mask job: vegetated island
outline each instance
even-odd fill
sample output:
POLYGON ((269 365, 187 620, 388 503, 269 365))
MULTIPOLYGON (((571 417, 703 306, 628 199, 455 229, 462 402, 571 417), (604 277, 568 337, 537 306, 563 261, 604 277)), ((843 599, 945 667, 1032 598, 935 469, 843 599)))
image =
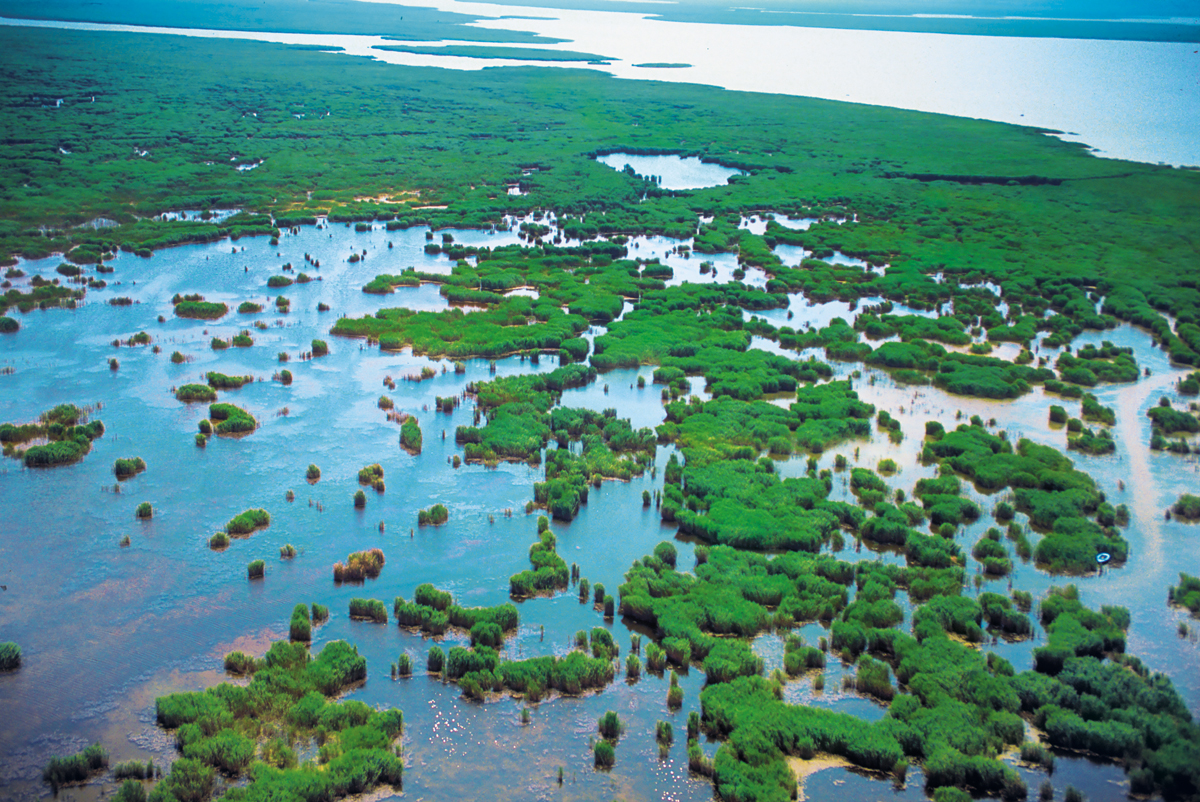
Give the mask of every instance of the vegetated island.
POLYGON ((237 537, 245 537, 257 530, 269 526, 271 519, 268 512, 260 508, 258 509, 248 509, 231 519, 225 526, 225 533, 237 537))
POLYGON ((438 503, 427 509, 418 510, 418 525, 423 526, 430 525, 435 526, 439 526, 447 522, 449 517, 448 510, 445 505, 438 503))
POLYGON ((124 480, 133 477, 146 470, 146 462, 140 457, 135 457, 131 458, 118 458, 114 464, 114 474, 118 480, 124 480))
POLYGON ((400 785, 404 768, 393 744, 403 732, 403 714, 398 710, 377 711, 357 700, 338 702, 334 698, 367 679, 367 661, 343 640, 328 642, 316 656, 310 656, 306 642, 276 641, 261 660, 236 651, 225 657, 225 669, 233 675, 251 675, 249 686, 225 683, 204 691, 169 694, 156 700, 157 725, 174 733, 175 744, 181 753, 155 791, 166 799, 204 799, 215 789, 217 771, 234 778, 246 777, 248 785, 228 793, 239 799, 290 797, 301 787, 314 798, 335 799, 372 790, 381 784, 400 785), (261 724, 285 726, 303 743, 321 740, 321 766, 298 765, 294 748, 261 724), (251 772, 251 765, 260 753, 270 759, 251 772))
POLYGON ((403 421, 401 425, 400 438, 400 445, 408 453, 415 456, 421 454, 423 441, 421 429, 415 416, 409 414, 403 421))
POLYGON ((235 405, 224 403, 214 403, 209 406, 209 419, 217 424, 212 428, 217 435, 232 436, 243 435, 251 433, 257 428, 257 421, 249 412, 235 405))
POLYGON ((557 62, 594 62, 605 63, 617 60, 605 56, 577 51, 491 45, 455 45, 433 46, 395 45, 375 45, 371 48, 376 50, 435 56, 448 56, 481 59, 557 62))
POLYGON ((333 575, 335 583, 354 582, 361 582, 368 578, 377 578, 385 562, 385 556, 381 549, 375 548, 349 554, 345 561, 335 563, 333 567, 333 575))
POLYGON ((20 424, 5 423, 0 425, 0 442, 5 456, 23 460, 26 467, 53 467, 78 462, 91 451, 91 442, 102 436, 105 430, 104 425, 99 419, 89 420, 89 411, 71 404, 61 404, 41 414, 36 423, 20 424), (36 444, 21 448, 32 441, 36 444))
POLYGON ((208 320, 216 320, 228 313, 228 306, 223 303, 207 302, 200 294, 182 295, 178 294, 172 298, 175 315, 184 318, 208 320))

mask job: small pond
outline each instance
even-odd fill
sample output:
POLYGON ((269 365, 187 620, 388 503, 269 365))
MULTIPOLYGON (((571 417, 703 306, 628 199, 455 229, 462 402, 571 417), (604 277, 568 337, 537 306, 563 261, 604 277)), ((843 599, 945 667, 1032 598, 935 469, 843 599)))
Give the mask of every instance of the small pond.
POLYGON ((724 185, 731 176, 744 174, 739 170, 714 163, 702 162, 698 156, 685 158, 675 155, 641 155, 619 152, 598 157, 597 161, 621 172, 628 164, 638 175, 656 178, 662 188, 673 190, 696 189, 724 185))

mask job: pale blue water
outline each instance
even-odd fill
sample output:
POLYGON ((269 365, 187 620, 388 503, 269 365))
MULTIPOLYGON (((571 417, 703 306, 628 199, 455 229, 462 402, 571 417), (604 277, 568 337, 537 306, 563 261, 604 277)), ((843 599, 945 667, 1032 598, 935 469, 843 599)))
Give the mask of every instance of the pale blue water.
POLYGON ((739 170, 718 164, 703 162, 697 157, 684 158, 672 155, 639 155, 627 153, 613 153, 596 158, 599 162, 620 172, 628 164, 637 174, 648 177, 655 176, 660 187, 671 190, 696 189, 724 185, 731 176, 742 174, 739 170))

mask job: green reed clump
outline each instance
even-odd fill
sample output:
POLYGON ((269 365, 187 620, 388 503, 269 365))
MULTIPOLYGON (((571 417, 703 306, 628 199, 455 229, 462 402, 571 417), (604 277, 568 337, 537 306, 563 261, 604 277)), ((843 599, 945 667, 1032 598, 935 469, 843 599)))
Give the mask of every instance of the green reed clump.
POLYGON ((382 600, 354 598, 349 601, 349 614, 351 618, 367 619, 377 623, 387 623, 388 617, 387 611, 382 600))
POLYGON ((257 509, 248 509, 231 519, 225 526, 225 532, 231 535, 247 535, 258 529, 269 526, 271 519, 270 514, 262 508, 257 509))
POLYGON ((149 502, 142 502, 137 507, 135 512, 137 519, 150 519, 153 515, 153 508, 149 502))
POLYGON ((646 658, 646 663, 648 670, 657 673, 664 672, 667 662, 666 652, 653 642, 648 642, 645 648, 646 658))
POLYGON ((206 375, 208 386, 214 389, 237 389, 254 381, 254 377, 250 375, 238 376, 231 376, 216 372, 209 371, 206 375))
POLYGON ((108 767, 109 759, 107 752, 100 744, 96 743, 73 755, 65 757, 53 757, 43 771, 43 781, 49 783, 56 795, 60 786, 65 784, 83 782, 91 775, 108 767))
POLYGON ((1173 513, 1178 516, 1187 519, 1200 519, 1200 496, 1184 493, 1175 501, 1171 508, 1173 513))
POLYGON ((319 467, 314 464, 310 464, 306 471, 306 479, 311 482, 314 482, 320 479, 321 471, 319 467))
POLYGON ((327 355, 329 352, 329 348, 326 341, 318 339, 314 339, 311 343, 311 350, 312 356, 317 357, 327 355))
POLYGON ((223 664, 226 671, 232 673, 241 675, 252 674, 264 666, 264 663, 240 651, 234 651, 225 656, 223 664))
POLYGON ((176 316, 183 318, 209 320, 215 320, 225 315, 228 311, 228 306, 223 303, 206 302, 201 300, 199 301, 182 301, 175 304, 174 309, 176 316))
POLYGON ((626 661, 626 675, 627 679, 635 681, 640 678, 641 672, 641 659, 636 655, 630 655, 626 661))
POLYGON ((611 768, 615 763, 615 750, 613 744, 606 740, 599 740, 593 745, 594 759, 594 763, 597 768, 611 768))
POLYGON ((265 575, 265 563, 262 559, 252 561, 247 565, 248 577, 250 579, 262 579, 265 575))
POLYGON ((306 642, 311 641, 311 622, 309 614, 309 608, 304 604, 297 604, 293 610, 289 625, 289 635, 291 640, 296 641, 302 641, 306 642))
POLYGON ((134 476, 142 471, 146 470, 146 463, 142 458, 138 457, 132 458, 118 458, 114 464, 114 474, 119 481, 134 476))
POLYGON ((0 441, 3 445, 5 455, 23 459, 25 465, 32 468, 51 467, 77 462, 90 452, 92 442, 104 434, 104 425, 100 420, 88 421, 88 413, 73 404, 62 404, 41 414, 37 422, 17 425, 8 423, 0 424, 0 441), (32 446, 22 451, 19 445, 38 438, 50 441, 46 444, 32 446))
POLYGON ((345 562, 338 562, 334 564, 333 573, 335 583, 350 582, 361 582, 368 578, 377 578, 385 562, 384 552, 378 548, 366 550, 349 554, 345 562))
POLYGON ((598 731, 605 740, 616 741, 624 731, 624 726, 616 712, 609 710, 604 713, 598 720, 598 731))
POLYGON ((429 648, 427 659, 427 672, 437 674, 442 673, 445 663, 445 653, 439 646, 434 645, 429 648))
POLYGON ((113 765, 113 772, 114 778, 118 780, 133 779, 154 779, 155 775, 155 767, 152 759, 144 763, 140 761, 132 760, 113 765))
POLYGON ((410 453, 415 454, 419 454, 422 449, 422 433, 417 420, 415 416, 410 415, 405 419, 401 425, 400 438, 400 443, 403 448, 410 453))
POLYGON ((311 619, 314 624, 326 622, 329 618, 329 611, 326 606, 317 603, 313 603, 311 609, 312 610, 311 619))
POLYGON ((291 544, 286 544, 280 547, 280 555, 281 559, 291 559, 295 557, 297 553, 296 548, 291 544))
POLYGON ((209 548, 216 550, 223 549, 228 547, 230 543, 230 537, 225 531, 218 531, 209 538, 209 548))
POLYGON ((411 656, 406 652, 400 654, 396 664, 398 676, 405 677, 412 675, 413 662, 411 656))
POLYGON ((358 483, 365 485, 372 485, 384 478, 384 472, 382 467, 377 463, 368 465, 358 471, 358 483))
POLYGON ((217 397, 216 391, 210 386, 203 384, 187 384, 177 388, 175 395, 176 399, 182 402, 189 403, 197 402, 206 403, 211 403, 216 401, 217 397))
POLYGON ((253 432, 257 425, 257 421, 250 413, 243 409, 234 405, 226 403, 216 403, 209 406, 209 418, 216 423, 214 429, 217 435, 228 435, 253 432))
POLYGON ((357 490, 353 496, 354 507, 360 509, 365 508, 366 500, 365 493, 361 490, 357 490))
POLYGON ((448 522, 448 508, 444 505, 439 503, 427 510, 419 510, 418 515, 418 525, 422 526, 429 525, 437 526, 448 522))
POLYGON ((14 642, 2 642, 0 645, 0 671, 9 671, 17 669, 20 665, 21 661, 21 649, 19 645, 14 642))

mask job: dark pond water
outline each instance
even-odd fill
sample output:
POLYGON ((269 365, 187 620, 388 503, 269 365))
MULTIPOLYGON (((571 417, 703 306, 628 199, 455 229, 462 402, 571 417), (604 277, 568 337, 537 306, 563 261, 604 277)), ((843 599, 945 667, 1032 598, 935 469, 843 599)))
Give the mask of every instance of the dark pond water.
MULTIPOLYGON (((451 467, 454 426, 472 421, 469 404, 450 414, 433 413, 434 397, 461 394, 468 382, 490 377, 487 361, 468 361, 464 375, 441 371, 446 364, 326 336, 337 316, 366 314, 381 307, 446 308, 435 288, 402 289, 387 297, 364 295, 360 287, 376 274, 408 268, 448 271, 448 260, 424 255, 425 230, 357 232, 336 224, 285 235, 277 248, 261 238, 174 248, 145 259, 122 253, 107 289, 90 291, 81 308, 25 314, 20 332, 1 339, 0 421, 27 421, 62 401, 96 405, 108 431, 83 463, 34 472, 9 459, 0 463, 0 638, 22 644, 23 667, 0 677, 0 798, 33 799, 50 793, 38 780, 46 759, 100 739, 116 759, 172 759, 172 743, 153 725, 154 696, 223 682, 221 658, 234 648, 259 654, 281 636, 296 602, 327 604, 333 619, 315 632, 315 644, 347 638, 367 657, 370 679, 352 695, 374 705, 401 707, 407 719, 405 794, 425 799, 534 799, 709 799, 712 785, 688 775, 682 738, 662 761, 652 740, 655 720, 670 719, 681 733, 689 710, 697 710, 704 674, 695 668, 682 677, 685 705, 677 714, 666 710, 667 678, 648 676, 633 686, 619 680, 599 695, 542 702, 522 726, 519 701, 467 704, 453 687, 423 676, 392 682, 386 668, 404 650, 422 666, 429 641, 396 628, 348 621, 349 598, 408 596, 423 581, 450 590, 466 605, 505 602, 510 575, 526 568, 536 522, 522 511, 541 472, 519 465, 451 467), (249 437, 192 444, 204 406, 177 403, 171 391, 210 370, 263 379, 221 397, 252 412, 262 425, 249 437), (169 300, 177 291, 231 304, 253 299, 271 310, 279 293, 291 298, 290 314, 230 315, 214 323, 176 319, 169 300), (589 749, 597 718, 606 709, 617 710, 628 725, 612 772, 594 772, 589 749), (362 586, 334 586, 330 566, 349 552, 379 546, 388 559, 380 577, 362 586), (272 514, 272 526, 215 553, 206 546, 209 535, 247 507, 264 507, 272 514), (375 403, 384 392, 421 421, 426 449, 416 458, 399 449, 397 429, 375 403), (385 468, 387 490, 356 511, 351 500, 359 467, 376 461, 385 468), (270 291, 265 281, 286 262, 322 280, 270 291), (112 461, 141 455, 149 470, 113 491, 112 461), (452 511, 445 527, 414 529, 417 511, 440 501, 452 511), (255 337, 254 347, 214 352, 208 341, 246 329, 255 337), (145 329, 163 352, 110 345, 145 329), (315 337, 329 339, 330 355, 306 362, 297 359, 315 337), (429 365, 439 372, 431 381, 382 384, 429 365), (291 387, 272 381, 281 351, 290 354, 291 387), (268 563, 264 581, 246 581, 246 563, 259 557, 268 563), (154 505, 153 520, 137 521, 133 509, 144 500, 154 505), (278 559, 279 547, 290 542, 299 552, 292 561, 278 559), (304 481, 309 462, 323 469, 318 484, 304 481), (135 299, 132 307, 109 306, 117 295, 135 299), (366 260, 351 265, 348 255, 366 250, 366 260), (318 271, 304 263, 305 252, 322 263, 318 271), (190 361, 171 364, 176 349, 190 361)), ((1101 402, 1118 408, 1116 456, 1074 459, 1118 502, 1130 504, 1132 559, 1126 567, 1076 580, 1086 604, 1123 603, 1132 611, 1129 650, 1172 677, 1193 711, 1200 712, 1200 659, 1195 641, 1179 638, 1164 594, 1179 570, 1200 573, 1195 526, 1163 521, 1162 510, 1182 491, 1200 486, 1196 463, 1149 451, 1147 410, 1178 377, 1144 332, 1126 327, 1080 340, 1131 345, 1151 375, 1136 384, 1097 388, 1101 402)), ((1063 447, 1066 434, 1047 425, 1042 393, 1002 403, 952 397, 930 388, 896 387, 884 374, 865 370, 855 381, 864 398, 900 418, 906 440, 898 447, 877 436, 820 456, 822 469, 841 451, 869 467, 890 456, 901 468, 889 484, 907 489, 932 471, 913 458, 927 418, 953 425, 957 412, 991 418, 1010 433, 1063 447)), ((590 580, 615 589, 629 564, 675 534, 640 504, 642 490, 661 488, 662 471, 627 483, 604 483, 574 523, 555 526, 560 553, 590 580)), ((605 624, 572 593, 520 603, 521 629, 506 650, 515 657, 567 652, 575 631, 605 624)), ((663 416, 657 388, 635 389, 640 369, 608 373, 595 385, 566 392, 563 405, 615 409, 636 426, 655 426, 663 416)), ((920 774, 913 772, 905 788, 834 767, 807 778, 808 799, 922 798, 920 774)), ((806 677, 788 684, 787 700, 879 718, 884 708, 840 688, 845 668, 832 661, 820 694, 806 677)), ((1070 782, 1096 800, 1115 794, 1120 768, 1064 757, 1051 781, 1060 789, 1070 782)), ((679 256, 679 242, 640 238, 636 255, 661 254, 681 279, 701 280, 698 255, 679 256)), ((845 304, 812 306, 796 298, 792 326, 854 314, 845 304)), ((517 242, 515 232, 451 231, 457 242, 490 245, 517 242)), ((1039 594, 1061 582, 1018 563, 1016 583, 1039 594)), ((1023 669, 1035 641, 986 644, 1023 669)), ((781 662, 781 640, 768 632, 755 641, 770 670, 781 662)), ((510 358, 497 363, 497 375, 555 368, 510 358)), ((69 792, 72 798, 97 799, 113 787, 101 781, 69 792)), ((987 517, 958 535, 967 550, 989 524, 987 517)), ((58 259, 20 265, 28 273, 52 274, 58 259)), ((609 626, 627 654, 629 629, 619 620, 609 626)), ((681 567, 694 564, 692 544, 679 542, 681 567)), ((804 473, 804 459, 780 464, 785 476, 804 473)), ((711 258, 727 281, 733 256, 711 258)), ((811 643, 823 632, 814 624, 803 631, 811 643)), ((1000 498, 977 496, 987 510, 1000 498)), ((850 497, 840 477, 834 495, 850 497)), ((858 366, 834 364, 844 377, 858 366)), ((671 449, 658 449, 660 470, 671 449)))

